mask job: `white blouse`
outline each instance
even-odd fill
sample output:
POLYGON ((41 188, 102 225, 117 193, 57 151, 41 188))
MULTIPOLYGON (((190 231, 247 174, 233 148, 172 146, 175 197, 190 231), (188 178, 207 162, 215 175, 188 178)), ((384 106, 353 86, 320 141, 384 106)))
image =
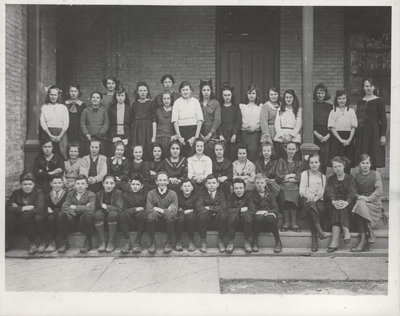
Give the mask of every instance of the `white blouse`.
MULTIPOLYGON (((199 160, 195 154, 194 156, 190 157, 187 159, 188 163, 188 178, 191 179, 194 177, 198 177, 200 176, 205 178, 206 177, 210 174, 212 174, 212 160, 208 157, 209 156, 203 155, 199 160)), ((175 103, 174 106, 175 108, 175 103)))
POLYGON ((307 170, 302 172, 300 181, 299 192, 300 196, 307 199, 311 199, 317 196, 317 200, 323 200, 323 197, 326 184, 326 176, 319 172, 315 174, 307 170))
POLYGON ((247 127, 251 127, 256 129, 257 130, 261 129, 260 128, 260 120, 261 106, 258 106, 254 104, 239 104, 239 107, 241 111, 242 117, 242 129, 246 129, 247 127))
POLYGON ((337 106, 336 111, 331 109, 331 111, 328 118, 328 129, 336 128, 336 131, 351 131, 352 128, 357 128, 358 126, 358 122, 355 111, 351 108, 350 107, 347 111, 347 108, 341 109, 337 106))
POLYGON ((50 104, 45 104, 41 106, 40 121, 41 126, 45 131, 48 128, 60 128, 65 131, 68 129, 69 123, 69 115, 67 107, 63 104, 58 103, 54 104, 48 103, 50 104))
POLYGON ((300 106, 296 116, 292 108, 287 108, 283 113, 280 109, 278 112, 275 119, 275 126, 276 134, 274 140, 282 143, 282 137, 286 135, 293 135, 293 141, 301 143, 301 139, 300 130, 302 126, 302 109, 300 106))
POLYGON ((190 126, 197 125, 197 121, 204 121, 202 110, 199 102, 196 98, 192 97, 188 99, 184 99, 181 97, 174 102, 171 118, 171 123, 178 122, 179 126, 190 126))

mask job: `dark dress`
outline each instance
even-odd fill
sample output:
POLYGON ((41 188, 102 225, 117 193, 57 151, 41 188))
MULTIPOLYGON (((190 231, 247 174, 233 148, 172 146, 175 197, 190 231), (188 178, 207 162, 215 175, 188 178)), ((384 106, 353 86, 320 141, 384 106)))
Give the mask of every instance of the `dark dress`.
POLYGON ((295 205, 297 209, 299 205, 299 186, 300 178, 302 170, 302 162, 299 160, 294 160, 290 162, 283 158, 280 158, 278 161, 276 171, 276 179, 277 183, 281 185, 280 196, 280 201, 284 207, 285 202, 289 202, 295 205), (285 175, 293 173, 297 176, 295 178, 298 182, 284 182, 285 175))
POLYGON ((256 169, 256 173, 260 173, 264 174, 267 178, 267 185, 269 189, 274 195, 275 197, 279 194, 280 190, 280 185, 276 183, 275 177, 276 179, 276 169, 278 164, 278 160, 276 159, 271 159, 266 165, 264 159, 263 157, 262 157, 255 162, 256 169))
POLYGON ((160 144, 162 149, 163 153, 168 153, 169 145, 171 141, 171 137, 175 134, 175 130, 171 121, 172 111, 167 111, 163 108, 165 107, 161 107, 156 109, 155 114, 153 120, 157 123, 157 127, 156 142, 160 144))
POLYGON ((236 145, 230 142, 231 138, 234 134, 239 136, 240 129, 242 121, 241 111, 237 105, 233 104, 228 107, 221 105, 221 123, 219 129, 218 134, 223 136, 225 138, 226 146, 226 150, 225 155, 232 161, 237 160, 236 153, 236 145))
MULTIPOLYGON (((147 169, 150 171, 148 172, 152 171, 156 173, 160 171, 161 170, 162 162, 163 162, 162 160, 158 161, 151 160, 151 161, 146 162, 147 164, 147 169)), ((156 186, 156 182, 155 184, 156 177, 155 175, 151 175, 149 174, 149 190, 154 189, 156 186)))
POLYGON ((139 163, 138 163, 133 160, 131 161, 130 162, 130 172, 129 170, 130 179, 131 179, 136 175, 140 174, 143 178, 143 183, 146 188, 147 188, 150 175, 148 167, 149 166, 148 163, 143 160, 139 163))
POLYGON ((129 175, 130 169, 130 163, 129 159, 123 156, 121 160, 122 161, 119 161, 113 157, 107 158, 107 166, 108 174, 113 176, 116 177, 117 182, 116 184, 117 188, 125 192, 130 189, 129 188, 129 184, 128 184, 130 173, 129 175))
POLYGON ((385 106, 381 98, 377 98, 369 101, 362 100, 358 101, 357 106, 356 113, 358 121, 358 127, 355 134, 355 153, 356 163, 359 163, 359 156, 364 153, 370 155, 373 168, 380 168, 385 167, 385 146, 380 145, 380 136, 386 136, 387 120, 385 106))
POLYGON ((70 101, 72 100, 67 100, 65 103, 67 107, 69 115, 69 126, 67 131, 68 141, 70 143, 75 143, 80 144, 84 136, 82 133, 80 123, 80 119, 82 111, 86 108, 86 105, 80 100, 75 101, 77 102, 70 101))
MULTIPOLYGON (((333 107, 333 105, 325 101, 321 102, 313 102, 314 122, 314 130, 323 136, 330 134, 328 127, 328 118, 331 111, 333 107)), ((314 138, 314 143, 319 146, 319 153, 320 155, 321 169, 324 174, 329 161, 329 152, 331 139, 333 136, 332 134, 327 142, 321 143, 315 135, 314 138)))
MULTIPOLYGON (((162 97, 162 93, 161 93, 157 95, 154 100, 156 107, 158 108, 163 106, 162 97)), ((176 92, 172 92, 172 96, 171 105, 172 107, 174 103, 180 96, 180 94, 176 92)))
POLYGON ((231 190, 231 184, 233 177, 233 170, 232 163, 229 159, 223 158, 225 159, 221 162, 216 161, 218 160, 213 160, 212 164, 213 174, 217 176, 218 177, 226 176, 227 178, 225 181, 219 184, 219 187, 224 193, 226 197, 230 192, 231 190))
MULTIPOLYGON (((187 178, 188 171, 187 160, 185 157, 180 157, 178 161, 176 162, 172 162, 170 158, 168 158, 164 159, 159 169, 164 171, 168 174, 169 178, 176 178, 182 181, 183 179, 187 178)), ((176 192, 180 192, 180 185, 169 183, 168 187, 176 192)))
POLYGON ((356 195, 356 186, 354 178, 350 174, 346 174, 343 180, 339 181, 336 175, 332 175, 332 176, 328 178, 325 191, 324 198, 326 202, 327 211, 329 212, 328 216, 329 216, 331 225, 350 227, 350 213, 352 208, 352 204, 354 199, 356 195), (347 207, 341 210, 337 210, 332 203, 333 200, 346 200, 349 204, 347 207))
POLYGON ((132 123, 132 138, 131 136, 132 145, 143 145, 143 160, 150 160, 152 156, 151 137, 152 139, 152 123, 154 120, 155 110, 155 106, 153 100, 149 100, 142 102, 136 101, 132 103, 133 125, 132 123))
POLYGON ((117 104, 112 104, 108 110, 110 127, 109 128, 109 139, 112 146, 113 137, 119 137, 122 139, 126 139, 128 140, 128 144, 125 148, 130 148, 131 128, 132 118, 132 114, 131 105, 129 104, 125 104, 124 115, 123 125, 123 129, 124 133, 119 135, 118 131, 117 116, 117 104))
POLYGON ((59 156, 54 154, 50 160, 46 160, 43 154, 39 154, 39 155, 35 157, 32 167, 32 173, 35 177, 37 186, 42 189, 44 194, 47 195, 50 191, 51 187, 50 186, 50 182, 53 175, 49 175, 49 172, 53 171, 59 168, 62 170, 60 174, 64 174, 65 168, 64 160, 59 156))
POLYGON ((108 110, 113 102, 113 97, 114 99, 115 90, 113 94, 107 94, 107 92, 103 93, 102 105, 108 110))

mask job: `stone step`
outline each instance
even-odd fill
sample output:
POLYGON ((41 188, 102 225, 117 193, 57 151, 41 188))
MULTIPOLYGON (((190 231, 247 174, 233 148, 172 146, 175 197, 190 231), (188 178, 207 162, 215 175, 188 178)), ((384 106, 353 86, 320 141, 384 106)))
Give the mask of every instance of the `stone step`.
MULTIPOLYGON (((311 234, 309 231, 295 232, 290 231, 286 232, 281 232, 280 235, 283 247, 288 248, 307 248, 311 247, 311 234)), ((372 247, 378 249, 388 249, 388 230, 375 230, 376 242, 372 247)), ((10 249, 19 249, 28 247, 28 242, 24 236, 20 235, 14 235, 10 243, 10 249)), ((261 233, 259 239, 259 247, 265 247, 272 248, 275 244, 274 239, 271 233, 261 233)), ((82 234, 78 232, 70 234, 69 239, 69 244, 71 249, 78 248, 82 245, 84 238, 82 234)), ((218 236, 218 232, 214 231, 209 231, 207 234, 207 246, 211 248, 217 248, 218 236)), ((359 233, 351 233, 351 240, 350 244, 344 245, 342 236, 340 239, 339 247, 344 248, 355 247, 359 241, 359 233)), ((156 234, 156 242, 159 248, 164 245, 166 238, 166 233, 160 232, 156 234)), ((235 247, 242 247, 244 241, 243 232, 237 232, 235 236, 235 247)), ((116 247, 121 247, 124 242, 122 235, 118 232, 116 240, 116 247)), ((148 248, 150 241, 146 233, 142 239, 142 248, 148 248)), ((326 238, 326 239, 318 241, 321 248, 327 248, 330 242, 330 238, 326 238)), ((194 240, 196 247, 200 247, 200 238, 196 232, 194 240)), ((186 234, 184 234, 182 241, 184 247, 187 247, 188 240, 186 234)), ((97 248, 98 242, 97 234, 93 238, 93 246, 97 248)), ((130 235, 133 240, 136 236, 136 232, 131 232, 130 235)), ((332 234, 328 233, 329 237, 332 234)))
POLYGON ((224 257, 247 256, 294 256, 317 257, 388 257, 388 250, 384 249, 372 248, 368 251, 358 253, 350 252, 349 249, 340 249, 333 253, 327 253, 326 248, 320 248, 318 252, 311 252, 310 248, 283 248, 282 252, 278 254, 274 253, 272 248, 260 248, 259 252, 248 254, 241 248, 237 247, 232 254, 220 253, 217 248, 208 248, 206 253, 201 253, 198 248, 194 252, 189 252, 185 249, 181 252, 173 251, 168 254, 164 254, 162 247, 159 247, 154 255, 149 254, 146 248, 139 254, 134 254, 131 252, 125 255, 119 253, 119 248, 115 249, 113 253, 98 253, 96 249, 94 249, 85 254, 81 254, 77 248, 70 249, 64 254, 58 254, 57 252, 46 254, 48 253, 29 255, 25 249, 16 249, 10 250, 5 253, 6 258, 80 258, 84 257, 91 258, 107 257, 124 258, 168 257, 224 257))

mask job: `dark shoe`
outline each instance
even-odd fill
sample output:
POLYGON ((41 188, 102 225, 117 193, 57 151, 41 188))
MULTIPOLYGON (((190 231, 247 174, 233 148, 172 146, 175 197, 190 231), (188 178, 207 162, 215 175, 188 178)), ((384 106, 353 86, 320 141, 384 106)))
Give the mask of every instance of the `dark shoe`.
POLYGON ((312 247, 311 248, 312 253, 313 252, 317 252, 318 251, 318 247, 314 246, 312 247))
POLYGON ((120 252, 122 254, 128 254, 131 247, 131 241, 130 239, 126 239, 125 242, 125 243, 121 249, 120 252))
POLYGON ((56 251, 57 250, 57 246, 55 241, 54 240, 50 242, 45 250, 46 253, 51 253, 56 251))
POLYGON ((115 245, 113 240, 110 240, 105 251, 108 253, 110 253, 114 251, 115 249, 115 245))
POLYGON ((31 243, 29 246, 28 250, 28 254, 30 255, 34 255, 37 252, 38 248, 36 244, 35 243, 31 243))
POLYGON ((351 238, 346 238, 348 239, 344 239, 344 243, 347 244, 349 244, 351 240, 351 238))
POLYGON ((45 241, 41 241, 38 248, 37 247, 37 252, 40 253, 44 253, 47 247, 47 243, 45 241))
POLYGON ((258 242, 253 242, 252 249, 253 252, 258 252, 259 250, 258 246, 258 242))
POLYGON ((374 230, 369 230, 368 233, 368 243, 371 244, 375 243, 376 241, 376 237, 373 231, 374 230))
POLYGON ((327 252, 329 253, 336 252, 338 249, 338 247, 328 247, 327 252))
POLYGON ((226 252, 230 254, 232 253, 234 249, 234 245, 233 241, 229 241, 227 246, 226 248, 226 252))
POLYGON ((274 249, 274 253, 281 253, 282 251, 282 244, 280 239, 276 240, 274 249))
POLYGON ((149 253, 151 254, 155 254, 156 252, 156 245, 155 241, 152 241, 150 246, 148 250, 149 253))
POLYGON ((175 250, 181 252, 179 251, 183 251, 182 243, 179 241, 178 241, 175 246, 175 250))
POLYGON ((196 249, 194 244, 193 241, 194 240, 189 240, 188 245, 188 251, 191 252, 195 251, 195 249, 196 249))
POLYGON ((357 247, 354 247, 349 250, 352 252, 362 252, 367 251, 369 250, 369 246, 367 242, 365 241, 367 240, 362 240, 358 245, 357 247))
POLYGON ((80 251, 82 253, 88 253, 92 248, 91 240, 89 238, 85 238, 84 244, 81 248, 80 251))
POLYGON ((224 253, 226 250, 224 243, 222 240, 218 240, 218 245, 219 251, 220 253, 224 253))
POLYGON ((202 239, 204 240, 201 240, 200 251, 204 253, 208 252, 207 251, 206 240, 202 239))
POLYGON ((61 242, 61 246, 58 249, 58 253, 64 254, 68 248, 68 240, 64 240, 61 242))
POLYGON ((290 227, 285 227, 283 226, 280 231, 283 232, 287 232, 289 228, 290 227))
POLYGON ((323 240, 329 237, 329 234, 325 232, 323 232, 319 234, 319 239, 322 240, 323 240))
POLYGON ((301 232, 301 230, 298 226, 294 226, 293 228, 293 225, 290 229, 294 232, 301 232))
POLYGON ((245 240, 244 245, 244 249, 246 253, 250 253, 252 252, 252 248, 248 240, 245 240))
MULTIPOLYGON (((140 241, 136 239, 133 244, 133 247, 132 252, 135 253, 140 253, 142 250, 140 245, 140 241)), ((155 247, 154 249, 154 254, 155 252, 155 247)))
POLYGON ((172 250, 171 241, 167 241, 164 248, 164 253, 167 254, 171 252, 172 250))
POLYGON ((97 250, 99 253, 102 253, 106 251, 106 246, 105 241, 101 241, 99 246, 97 250))

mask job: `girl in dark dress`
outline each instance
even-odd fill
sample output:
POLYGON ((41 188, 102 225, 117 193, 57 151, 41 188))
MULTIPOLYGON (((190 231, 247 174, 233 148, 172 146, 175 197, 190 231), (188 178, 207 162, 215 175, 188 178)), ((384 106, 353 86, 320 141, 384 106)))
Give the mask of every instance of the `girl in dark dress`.
POLYGON ((280 187, 277 183, 275 177, 276 179, 276 168, 279 161, 275 158, 274 151, 274 146, 270 143, 262 143, 262 155, 255 163, 256 170, 256 174, 261 173, 265 175, 268 188, 273 194, 277 197, 280 191, 280 187))
POLYGON ((129 178, 130 166, 130 162, 128 158, 124 156, 125 150, 125 144, 121 141, 115 141, 113 148, 114 155, 107 159, 107 166, 108 174, 114 176, 116 183, 116 187, 124 192, 129 191, 129 183, 128 185, 129 178))
POLYGON ((321 172, 326 174, 326 169, 328 165, 329 157, 330 142, 331 134, 328 128, 328 119, 330 112, 333 108, 333 105, 327 102, 331 97, 326 87, 323 83, 319 83, 314 89, 314 94, 313 92, 314 100, 313 106, 314 122, 314 128, 313 132, 314 136, 314 143, 319 146, 319 155, 321 166, 321 172))
POLYGON ((216 176, 219 183, 219 189, 223 191, 226 197, 231 191, 231 184, 233 176, 233 171, 232 162, 228 159, 224 157, 225 148, 224 143, 216 143, 214 147, 215 157, 213 160, 213 174, 216 176))
POLYGON ((242 121, 241 112, 238 106, 235 102, 233 94, 234 88, 228 85, 228 83, 224 83, 222 88, 220 97, 221 111, 221 124, 218 132, 220 140, 226 142, 226 149, 225 154, 228 159, 232 161, 236 160, 236 144, 237 136, 240 130, 241 123, 242 121))
POLYGON ((153 133, 152 124, 154 120, 155 110, 154 102, 149 98, 151 97, 148 85, 144 82, 138 82, 136 88, 135 95, 135 102, 132 103, 132 112, 133 116, 132 133, 132 144, 139 144, 143 146, 143 156, 145 160, 150 160, 152 155, 151 142, 153 136, 152 133, 153 133))
POLYGON ((346 157, 341 157, 337 156, 332 159, 332 166, 335 174, 328 178, 324 198, 326 201, 326 205, 330 219, 330 223, 332 226, 332 237, 331 242, 326 252, 335 252, 338 248, 339 235, 341 230, 343 231, 344 241, 346 244, 350 243, 351 236, 349 231, 351 206, 356 195, 356 188, 354 178, 345 172, 346 164, 350 163, 346 157))
MULTIPOLYGON (((334 102, 334 107, 331 111, 328 118, 328 127, 333 135, 330 146, 330 158, 338 156, 345 156, 352 164, 354 161, 354 137, 355 131, 358 125, 357 118, 355 112, 352 108, 349 108, 349 101, 345 92, 341 90, 337 90, 334 102)), ((345 172, 350 174, 350 163, 346 168, 345 172)))
POLYGON ((275 142, 274 138, 276 134, 275 128, 275 124, 276 116, 281 105, 279 90, 275 87, 270 87, 268 93, 267 102, 261 106, 260 121, 262 134, 261 137, 261 143, 270 143, 274 145, 275 152, 279 152, 281 145, 279 142, 275 142))
POLYGON ((114 94, 113 101, 108 111, 109 116, 109 120, 110 128, 109 126, 108 149, 108 154, 109 156, 113 154, 113 144, 118 141, 122 141, 127 148, 130 146, 132 114, 131 105, 127 91, 123 87, 119 87, 114 94))
POLYGON ((80 125, 80 117, 83 110, 86 106, 84 102, 78 99, 82 94, 79 84, 74 83, 69 86, 68 91, 70 99, 65 102, 68 110, 69 116, 69 126, 67 131, 68 141, 70 143, 76 143, 81 144, 82 140, 84 136, 82 133, 80 125))
POLYGON ((169 179, 169 183, 168 187, 176 192, 179 192, 181 184, 183 179, 187 178, 188 169, 187 164, 187 160, 182 154, 182 144, 177 140, 175 140, 170 143, 169 150, 169 157, 163 160, 162 164, 160 169, 164 171, 168 174, 169 179))
POLYGON ((155 181, 157 172, 161 170, 161 166, 163 161, 163 151, 161 145, 157 143, 153 143, 152 146, 152 157, 153 157, 150 161, 146 162, 148 163, 148 169, 150 174, 149 183, 149 190, 154 189, 156 186, 155 181))
POLYGON ((296 154, 298 150, 297 144, 291 141, 290 141, 285 145, 286 157, 284 158, 280 158, 277 165, 276 172, 276 182, 281 185, 280 196, 280 201, 284 222, 281 231, 284 232, 290 229, 296 232, 300 232, 300 229, 296 222, 297 212, 299 205, 299 188, 300 176, 302 169, 302 163, 301 159, 298 159, 296 154))
POLYGON ((147 188, 150 175, 150 173, 148 167, 148 163, 143 160, 143 146, 141 145, 135 145, 133 146, 132 147, 132 153, 133 159, 130 163, 130 169, 129 174, 131 179, 137 175, 139 174, 141 175, 143 179, 143 183, 145 186, 145 188, 147 188))
POLYGON ((375 80, 369 78, 363 81, 363 88, 365 95, 357 104, 356 114, 358 119, 358 128, 355 137, 355 157, 359 157, 361 154, 366 153, 371 157, 372 170, 385 167, 385 154, 386 136, 387 122, 385 106, 381 98, 376 95, 376 87, 375 80))
POLYGON ((113 102, 116 90, 119 88, 120 84, 119 80, 113 76, 109 76, 109 77, 103 79, 102 81, 103 85, 107 90, 102 96, 103 96, 103 100, 102 105, 106 108, 107 112, 113 102))
MULTIPOLYGON (((180 94, 174 91, 173 90, 172 88, 175 83, 174 77, 170 74, 164 74, 161 78, 160 82, 163 86, 163 89, 169 91, 171 95, 171 105, 172 107, 174 103, 180 96, 180 94)), ((155 104, 157 108, 159 108, 163 106, 163 102, 162 98, 163 92, 155 97, 155 104)))

